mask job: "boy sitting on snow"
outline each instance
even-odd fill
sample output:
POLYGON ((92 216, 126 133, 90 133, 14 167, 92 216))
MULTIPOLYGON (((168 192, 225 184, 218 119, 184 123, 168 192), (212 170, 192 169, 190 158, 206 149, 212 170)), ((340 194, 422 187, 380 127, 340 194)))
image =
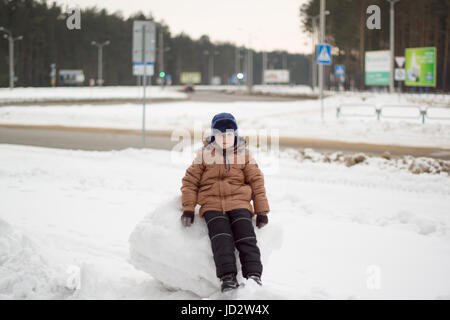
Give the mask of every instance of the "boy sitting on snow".
POLYGON ((184 209, 181 219, 184 226, 190 226, 194 219, 194 211, 196 204, 200 205, 200 216, 204 217, 207 225, 213 253, 217 276, 222 282, 221 288, 222 292, 239 287, 236 278, 237 271, 235 257, 235 247, 239 252, 243 278, 252 279, 261 285, 262 267, 259 250, 251 218, 256 214, 256 225, 260 228, 269 222, 267 216, 269 208, 264 185, 264 177, 255 161, 250 155, 245 139, 238 136, 236 119, 230 113, 220 113, 213 117, 211 128, 213 134, 204 141, 204 146, 198 153, 195 160, 187 170, 182 182, 182 204, 184 209), (253 199, 254 210, 250 203, 253 199))

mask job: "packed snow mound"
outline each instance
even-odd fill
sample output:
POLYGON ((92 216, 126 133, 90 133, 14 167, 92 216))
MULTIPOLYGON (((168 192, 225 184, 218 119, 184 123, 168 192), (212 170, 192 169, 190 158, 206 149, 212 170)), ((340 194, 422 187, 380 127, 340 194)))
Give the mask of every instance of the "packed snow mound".
MULTIPOLYGON (((211 245, 205 221, 196 213, 194 223, 189 227, 183 227, 180 220, 182 209, 180 195, 170 198, 145 217, 136 227, 130 237, 130 256, 129 261, 138 269, 148 273, 169 289, 190 291, 203 298, 210 297, 220 291, 220 282, 216 275, 211 245)), ((282 229, 275 223, 270 223, 262 229, 255 228, 258 244, 260 249, 263 266, 266 266, 273 251, 281 247, 282 239, 282 229)), ((239 259, 236 249, 236 260, 239 273, 238 278, 242 281, 239 259)))
POLYGON ((46 260, 38 251, 36 247, 30 239, 16 230, 4 220, 0 219, 0 299, 40 299, 53 298, 60 295, 61 286, 59 285, 62 281, 49 266, 46 260))

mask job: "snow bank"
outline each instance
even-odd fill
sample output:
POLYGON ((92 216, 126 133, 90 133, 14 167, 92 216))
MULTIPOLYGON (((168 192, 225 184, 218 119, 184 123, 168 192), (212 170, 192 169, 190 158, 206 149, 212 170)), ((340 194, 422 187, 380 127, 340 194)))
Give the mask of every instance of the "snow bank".
MULTIPOLYGON (((130 262, 137 268, 150 274, 170 289, 191 291, 201 297, 208 297, 220 290, 220 282, 216 276, 211 246, 206 225, 203 219, 196 214, 194 224, 188 228, 183 227, 180 220, 182 210, 180 196, 175 196, 166 201, 145 217, 143 221, 138 224, 130 237, 130 262)), ((266 266, 273 251, 280 248, 282 240, 282 229, 276 224, 270 223, 261 230, 255 227, 259 247, 261 251, 262 263, 266 266)), ((238 277, 242 282, 238 254, 236 253, 237 264, 239 272, 238 277)), ((249 290, 253 292, 255 288, 249 283, 249 290)))
POLYGON ((52 298, 60 294, 62 280, 56 274, 49 266, 45 258, 41 255, 36 247, 29 238, 19 232, 0 218, 0 299, 33 299, 52 298))
MULTIPOLYGON (((18 87, 13 90, 6 88, 0 88, 0 102, 6 103, 9 102, 27 102, 34 103, 38 102, 57 101, 97 100, 110 99, 141 99, 143 90, 140 86, 106 86, 104 87, 58 87, 54 88, 44 87, 39 88, 35 87, 18 87)), ((146 89, 147 97, 154 99, 186 99, 187 95, 182 92, 178 92, 178 88, 167 87, 164 89, 158 86, 151 86, 146 89)))
POLYGON ((413 157, 408 155, 393 157, 389 152, 385 151, 380 157, 374 156, 370 156, 362 152, 344 155, 344 153, 340 151, 336 152, 322 152, 314 150, 310 148, 298 149, 288 148, 280 153, 282 157, 295 159, 301 162, 307 161, 315 163, 332 163, 343 164, 348 167, 360 164, 377 166, 380 168, 396 168, 403 171, 406 170, 414 174, 435 174, 450 175, 450 161, 425 157, 413 157))

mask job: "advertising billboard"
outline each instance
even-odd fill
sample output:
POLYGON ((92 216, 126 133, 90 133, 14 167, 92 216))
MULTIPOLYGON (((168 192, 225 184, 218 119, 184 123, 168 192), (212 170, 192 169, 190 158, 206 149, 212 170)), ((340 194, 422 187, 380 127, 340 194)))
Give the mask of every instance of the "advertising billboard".
POLYGON ((390 84, 390 50, 384 50, 380 51, 365 51, 365 84, 368 85, 386 85, 386 86, 390 84))
POLYGON ((201 73, 199 72, 182 72, 180 76, 180 82, 184 84, 196 84, 201 83, 201 73))
POLYGON ((425 47, 423 48, 405 48, 405 56, 406 60, 405 69, 406 74, 405 85, 410 86, 423 86, 436 87, 436 47, 425 47))
POLYGON ((264 70, 264 83, 289 83, 289 70, 285 69, 281 69, 275 70, 276 69, 271 69, 269 70, 264 70))

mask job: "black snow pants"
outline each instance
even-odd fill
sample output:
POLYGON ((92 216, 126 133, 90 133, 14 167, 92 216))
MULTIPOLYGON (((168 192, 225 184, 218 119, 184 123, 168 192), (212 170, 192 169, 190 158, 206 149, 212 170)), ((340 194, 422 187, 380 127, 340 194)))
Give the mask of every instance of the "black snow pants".
POLYGON ((210 239, 216 268, 216 274, 218 278, 231 273, 236 275, 237 271, 235 255, 235 247, 239 252, 239 256, 242 268, 242 274, 245 279, 251 274, 257 274, 261 276, 263 267, 261 263, 260 254, 253 226, 251 212, 246 209, 237 209, 229 211, 224 214, 219 211, 206 211, 203 216, 207 224, 210 239))

